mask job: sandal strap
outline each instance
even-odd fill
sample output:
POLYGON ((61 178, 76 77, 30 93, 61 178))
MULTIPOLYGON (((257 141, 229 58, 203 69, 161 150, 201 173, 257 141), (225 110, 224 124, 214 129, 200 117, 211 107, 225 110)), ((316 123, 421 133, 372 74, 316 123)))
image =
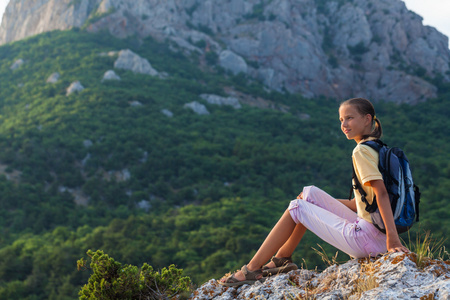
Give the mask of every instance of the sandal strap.
POLYGON ((284 257, 278 258, 274 256, 273 256, 271 260, 275 265, 277 267, 281 267, 290 263, 292 263, 292 256, 288 257, 284 257))
POLYGON ((241 270, 245 277, 245 280, 257 280, 261 278, 257 278, 258 276, 263 274, 262 270, 260 269, 256 269, 258 270, 252 271, 248 270, 247 265, 244 265, 241 269, 241 270))

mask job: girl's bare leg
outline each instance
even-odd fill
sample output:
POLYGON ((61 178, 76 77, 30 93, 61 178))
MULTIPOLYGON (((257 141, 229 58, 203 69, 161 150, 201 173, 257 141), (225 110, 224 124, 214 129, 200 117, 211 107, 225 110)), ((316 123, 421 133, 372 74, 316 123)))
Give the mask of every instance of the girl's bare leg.
MULTIPOLYGON (((307 229, 300 223, 298 223, 295 227, 290 237, 289 238, 277 252, 274 256, 278 258, 286 257, 290 257, 293 253, 297 246, 300 242, 307 229)), ((274 268, 275 264, 273 262, 269 262, 266 266, 270 268, 274 268)))
MULTIPOLYGON (((299 242, 301 238, 295 237, 291 237, 295 231, 297 227, 290 214, 287 209, 280 219, 271 231, 257 252, 251 260, 247 266, 247 268, 251 271, 259 269, 278 251, 287 243, 285 250, 288 250, 292 248, 294 244, 299 242)), ((236 279, 241 280, 245 279, 243 274, 239 271, 235 275, 236 279)), ((297 229, 302 236, 301 231, 300 229, 297 229)))

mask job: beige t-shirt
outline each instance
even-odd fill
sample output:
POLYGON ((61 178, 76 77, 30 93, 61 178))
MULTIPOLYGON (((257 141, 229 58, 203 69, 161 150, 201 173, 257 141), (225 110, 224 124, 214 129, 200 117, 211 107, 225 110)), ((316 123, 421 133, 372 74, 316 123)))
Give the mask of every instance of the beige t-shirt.
MULTIPOLYGON (((379 155, 377 151, 373 149, 369 146, 359 143, 354 149, 352 155, 353 164, 355 171, 357 177, 367 195, 366 197, 367 201, 371 204, 373 200, 375 195, 373 189, 370 185, 369 182, 373 180, 383 180, 380 172, 378 168, 379 159, 379 155)), ((372 223, 370 215, 365 209, 366 205, 361 199, 361 196, 357 189, 354 190, 356 202, 358 216, 371 223, 372 223)))

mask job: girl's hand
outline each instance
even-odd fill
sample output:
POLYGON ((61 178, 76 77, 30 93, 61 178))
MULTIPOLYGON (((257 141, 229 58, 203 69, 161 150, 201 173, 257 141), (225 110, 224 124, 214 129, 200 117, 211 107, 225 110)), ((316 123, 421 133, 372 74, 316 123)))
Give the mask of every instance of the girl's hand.
POLYGON ((388 252, 399 252, 410 253, 409 249, 408 249, 404 246, 402 244, 399 239, 400 238, 389 238, 389 235, 386 242, 388 252))
POLYGON ((297 197, 297 199, 303 199, 303 192, 301 192, 297 197))

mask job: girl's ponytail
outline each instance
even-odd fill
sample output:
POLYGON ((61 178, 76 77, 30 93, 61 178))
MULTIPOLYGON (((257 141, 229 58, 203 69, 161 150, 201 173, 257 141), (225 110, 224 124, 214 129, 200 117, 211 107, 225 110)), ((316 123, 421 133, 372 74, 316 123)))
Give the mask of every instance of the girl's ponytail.
POLYGON ((374 123, 372 132, 366 137, 363 138, 367 139, 369 137, 373 137, 377 139, 380 139, 382 135, 382 128, 380 120, 374 115, 373 116, 373 121, 374 123))
POLYGON ((355 107, 357 107, 356 108, 360 114, 365 115, 370 114, 372 117, 373 126, 371 127, 373 128, 371 133, 362 137, 364 139, 371 138, 380 139, 383 133, 381 124, 380 120, 376 117, 374 107, 370 101, 364 98, 353 98, 342 102, 340 106, 347 105, 351 105, 355 107))

